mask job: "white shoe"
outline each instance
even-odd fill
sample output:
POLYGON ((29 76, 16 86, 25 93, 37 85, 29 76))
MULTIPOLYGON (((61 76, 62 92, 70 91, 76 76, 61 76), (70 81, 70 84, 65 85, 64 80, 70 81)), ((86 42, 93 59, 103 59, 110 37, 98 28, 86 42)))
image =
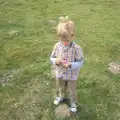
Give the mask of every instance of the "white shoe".
POLYGON ((59 105, 60 103, 61 101, 62 103, 62 98, 61 97, 57 97, 54 102, 54 105, 59 105))
POLYGON ((74 103, 72 103, 70 109, 71 112, 76 113, 77 111, 77 105, 74 103))

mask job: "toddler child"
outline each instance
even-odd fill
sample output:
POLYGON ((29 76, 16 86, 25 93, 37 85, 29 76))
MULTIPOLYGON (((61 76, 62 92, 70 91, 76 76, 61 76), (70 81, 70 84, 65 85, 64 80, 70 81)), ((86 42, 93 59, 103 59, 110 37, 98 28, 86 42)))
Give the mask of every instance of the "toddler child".
POLYGON ((74 42, 73 41, 75 37, 75 26, 73 22, 73 21, 67 19, 69 18, 65 17, 60 17, 60 21, 57 27, 57 33, 59 40, 54 46, 53 49, 50 59, 53 65, 55 65, 56 69, 56 86, 58 90, 58 96, 56 96, 54 103, 55 105, 59 105, 60 101, 61 103, 65 97, 65 93, 66 87, 69 89, 70 101, 70 108, 71 112, 77 112, 77 93, 76 89, 77 85, 77 80, 79 73, 80 69, 83 65, 83 59, 84 61, 83 52, 80 46, 74 42))

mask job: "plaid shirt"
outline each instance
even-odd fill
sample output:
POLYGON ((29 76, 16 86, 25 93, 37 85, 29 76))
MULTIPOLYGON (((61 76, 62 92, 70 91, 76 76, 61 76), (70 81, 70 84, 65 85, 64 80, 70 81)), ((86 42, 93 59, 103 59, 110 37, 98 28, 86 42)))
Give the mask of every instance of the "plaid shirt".
MULTIPOLYGON (((51 57, 54 58, 60 58, 66 61, 67 62, 74 62, 83 60, 83 53, 81 47, 74 42, 73 42, 68 46, 67 47, 65 46, 60 42, 59 42, 55 44, 53 49, 51 57)), ((73 69, 68 69, 61 67, 63 66, 57 66, 56 64, 56 77, 59 78, 66 80, 77 80, 79 73, 80 68, 72 70, 73 69)))

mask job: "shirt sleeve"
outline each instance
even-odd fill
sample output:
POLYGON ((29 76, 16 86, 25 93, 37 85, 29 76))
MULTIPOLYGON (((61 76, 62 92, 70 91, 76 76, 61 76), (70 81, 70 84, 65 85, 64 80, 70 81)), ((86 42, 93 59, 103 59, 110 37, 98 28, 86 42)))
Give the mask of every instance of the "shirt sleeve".
POLYGON ((71 69, 68 70, 71 70, 78 69, 83 67, 84 59, 83 52, 81 48, 82 47, 77 47, 75 53, 75 62, 71 62, 71 69))
POLYGON ((78 68, 82 68, 83 66, 84 60, 82 59, 81 61, 71 62, 71 70, 78 69, 78 68))
POLYGON ((50 62, 51 60, 52 64, 55 64, 56 58, 56 51, 55 53, 57 45, 56 43, 53 48, 53 50, 50 57, 50 62))
POLYGON ((84 59, 83 52, 81 47, 77 47, 79 48, 76 48, 75 57, 75 61, 79 61, 83 59, 84 59))
POLYGON ((55 64, 56 59, 55 52, 56 51, 52 51, 52 53, 50 57, 50 59, 53 65, 54 64, 55 64))

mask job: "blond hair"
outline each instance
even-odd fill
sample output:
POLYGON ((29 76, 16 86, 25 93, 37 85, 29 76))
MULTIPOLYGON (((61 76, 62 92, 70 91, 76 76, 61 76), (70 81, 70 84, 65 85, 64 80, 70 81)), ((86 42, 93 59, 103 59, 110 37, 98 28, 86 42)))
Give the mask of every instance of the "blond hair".
POLYGON ((57 34, 61 41, 70 41, 71 39, 75 34, 75 26, 73 22, 74 21, 68 20, 68 16, 65 17, 61 16, 63 17, 59 17, 59 23, 57 27, 57 34))

